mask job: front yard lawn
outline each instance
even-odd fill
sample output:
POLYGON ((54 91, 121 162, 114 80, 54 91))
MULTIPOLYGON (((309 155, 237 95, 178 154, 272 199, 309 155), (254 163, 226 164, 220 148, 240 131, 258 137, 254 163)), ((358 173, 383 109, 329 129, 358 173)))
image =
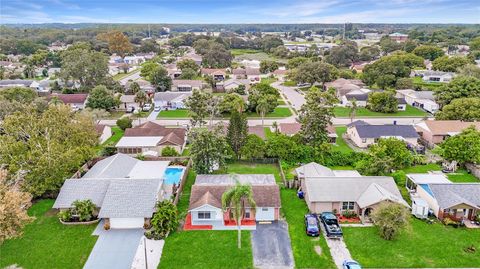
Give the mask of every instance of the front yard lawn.
POLYGON ((232 173, 241 174, 273 174, 275 178, 277 183, 282 182, 278 165, 276 163, 272 164, 249 163, 243 162, 235 162, 233 163, 229 163, 225 169, 215 171, 216 174, 232 173))
POLYGON ((448 227, 439 223, 431 224, 412 218, 410 228, 401 232, 397 238, 391 241, 384 240, 379 235, 376 227, 358 228, 360 227, 343 227, 345 241, 352 257, 365 267, 388 268, 409 268, 413 267, 418 268, 428 267, 432 268, 449 267, 478 267, 480 264, 480 229, 472 229, 448 227), (477 253, 468 253, 463 250, 470 246, 474 246, 477 253))
POLYGON ((277 78, 267 77, 268 78, 263 78, 261 79, 261 83, 268 84, 268 85, 272 83, 277 81, 277 78))
MULTIPOLYGON (((375 112, 371 111, 366 108, 358 108, 356 113, 356 117, 423 117, 429 115, 426 112, 411 106, 408 104, 405 111, 398 111, 394 113, 385 113, 375 112)), ((349 117, 350 108, 337 106, 334 109, 335 117, 349 117)))
POLYGON ((250 236, 250 231, 242 231, 242 249, 237 249, 237 231, 214 231, 187 231, 177 232, 167 237, 159 267, 161 269, 188 268, 206 268, 204 269, 216 268, 220 269, 227 268, 253 268, 253 261, 250 236))
POLYGON ((185 109, 177 109, 175 110, 163 110, 158 114, 157 118, 189 118, 189 111, 185 109))
MULTIPOLYGON (((287 107, 276 107, 273 112, 269 113, 265 115, 265 118, 283 118, 287 117, 292 116, 292 114, 291 110, 287 107)), ((251 112, 247 112, 247 117, 252 118, 260 118, 260 115, 257 113, 251 112)))
POLYGON ((294 81, 288 80, 282 83, 283 87, 284 86, 294 87, 298 84, 294 81))
POLYGON ((282 206, 281 210, 287 221, 294 259, 296 268, 335 268, 335 266, 330 255, 330 251, 323 236, 313 238, 306 235, 304 223, 304 215, 309 212, 304 200, 297 198, 295 189, 281 189, 281 198, 282 206), (321 255, 317 254, 315 247, 321 247, 321 255))
POLYGON ((0 247, 1 258, 0 259, 0 268, 15 264, 25 269, 58 268, 82 268, 88 257, 98 237, 91 235, 97 224, 90 225, 86 226, 82 225, 64 225, 60 223, 56 215, 49 211, 54 203, 54 200, 40 200, 28 210, 28 214, 37 218, 25 227, 23 235, 18 238, 5 241, 0 247))

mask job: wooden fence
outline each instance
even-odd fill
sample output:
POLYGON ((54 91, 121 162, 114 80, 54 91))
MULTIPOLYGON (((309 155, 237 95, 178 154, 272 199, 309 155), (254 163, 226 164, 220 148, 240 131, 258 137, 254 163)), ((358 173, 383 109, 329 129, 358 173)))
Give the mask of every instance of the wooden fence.
POLYGON ((177 205, 180 198, 182 194, 184 186, 185 186, 188 176, 190 170, 192 165, 192 161, 193 160, 189 159, 181 180, 180 183, 180 185, 177 190, 173 203, 176 205, 177 205))

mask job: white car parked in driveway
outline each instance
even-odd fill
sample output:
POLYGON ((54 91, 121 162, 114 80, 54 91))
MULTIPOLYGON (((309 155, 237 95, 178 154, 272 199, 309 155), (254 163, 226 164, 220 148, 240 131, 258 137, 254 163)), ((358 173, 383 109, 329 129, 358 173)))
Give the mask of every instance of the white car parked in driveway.
POLYGON ((152 106, 152 104, 146 104, 144 105, 142 110, 145 112, 147 112, 151 110, 152 106))
POLYGON ((154 111, 157 112, 161 111, 161 106, 158 106, 158 105, 154 107, 154 111))

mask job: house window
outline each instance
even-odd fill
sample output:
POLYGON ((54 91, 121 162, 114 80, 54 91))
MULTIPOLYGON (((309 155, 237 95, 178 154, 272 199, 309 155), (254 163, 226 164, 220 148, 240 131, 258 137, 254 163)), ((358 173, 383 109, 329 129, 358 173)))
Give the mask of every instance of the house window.
POLYGON ((268 208, 262 208, 262 211, 266 212, 267 210, 268 212, 268 208))
POLYGON ((367 141, 367 139, 366 138, 362 138, 362 143, 366 143, 367 141))
POLYGON ((245 219, 250 219, 251 217, 251 212, 250 208, 246 208, 248 209, 245 209, 245 219))
POLYGON ((198 219, 211 219, 211 212, 207 211, 199 211, 198 214, 198 219))
POLYGON ((342 211, 347 211, 354 210, 354 202, 343 202, 342 205, 342 211))

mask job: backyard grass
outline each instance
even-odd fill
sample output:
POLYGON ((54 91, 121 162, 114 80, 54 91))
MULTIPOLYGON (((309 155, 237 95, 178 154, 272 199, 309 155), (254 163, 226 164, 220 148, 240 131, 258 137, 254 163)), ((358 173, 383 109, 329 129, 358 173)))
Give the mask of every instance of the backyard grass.
POLYGON ((230 50, 231 54, 235 57, 236 56, 247 54, 253 54, 261 52, 260 50, 250 49, 232 49, 230 50))
POLYGON ((292 189, 281 189, 281 198, 282 206, 281 210, 288 223, 288 227, 292 248, 296 268, 336 268, 331 258, 329 249, 323 236, 315 238, 310 237, 305 234, 304 219, 304 215, 308 213, 308 209, 304 201, 296 197, 296 191, 292 189), (315 246, 321 246, 321 255, 318 255, 315 250, 315 246))
POLYGON ((420 268, 427 267, 431 268, 450 267, 478 267, 480 264, 480 229, 472 229, 448 227, 439 223, 431 224, 412 218, 410 222, 411 226, 400 233, 396 239, 389 241, 380 238, 376 227, 368 227, 364 228, 352 227, 343 227, 344 239, 353 258, 358 261, 365 267, 388 268, 420 268), (470 246, 475 246, 476 253, 468 253, 463 250, 470 246))
POLYGON ((215 171, 216 174, 234 173, 237 174, 273 174, 275 178, 277 183, 282 182, 278 165, 276 163, 272 164, 249 163, 247 162, 234 162, 230 163, 223 169, 215 171))
POLYGON ((345 126, 341 127, 336 127, 336 133, 338 137, 337 136, 336 142, 336 146, 333 148, 341 152, 351 152, 353 151, 351 147, 348 146, 348 145, 343 138, 342 135, 346 132, 347 128, 348 127, 345 126))
POLYGON ((0 269, 9 265, 16 264, 20 267, 27 269, 72 268, 82 268, 88 257, 97 239, 97 237, 91 235, 97 224, 85 226, 83 225, 62 225, 56 216, 50 210, 54 202, 53 200, 40 200, 31 207, 28 211, 29 215, 34 216, 36 219, 25 227, 23 235, 19 238, 7 240, 0 246, 0 269))
POLYGON ((111 129, 113 133, 113 135, 107 140, 103 143, 103 146, 115 146, 118 141, 123 137, 124 133, 124 131, 117 126, 112 126, 111 129))
POLYGON ((253 268, 253 260, 251 248, 250 231, 242 231, 242 249, 237 249, 237 231, 222 231, 217 230, 213 231, 185 231, 174 233, 166 239, 165 245, 159 267, 161 269, 192 268, 206 268, 204 269, 216 268, 220 269, 227 268, 253 268))
POLYGON ((158 114, 157 118, 189 118, 189 110, 183 109, 177 109, 175 110, 163 110, 158 114))
MULTIPOLYGON (((405 111, 398 111, 394 113, 385 113, 375 112, 371 111, 366 108, 358 108, 356 113, 356 117, 423 117, 428 115, 426 112, 408 105, 407 106, 405 111)), ((335 117, 349 117, 350 108, 337 106, 334 109, 335 117)))
POLYGON ((437 82, 427 82, 423 81, 423 78, 418 76, 419 77, 413 77, 412 81, 413 81, 414 86, 423 88, 421 89, 424 90, 434 90, 439 87, 443 85, 445 83, 437 82))
MULTIPOLYGON (((450 173, 446 174, 449 180, 456 183, 464 183, 475 182, 479 183, 480 179, 477 178, 466 170, 461 168, 462 169, 458 169, 455 173, 450 173)), ((442 167, 440 165, 433 163, 429 164, 423 165, 419 165, 403 169, 403 170, 406 174, 413 173, 426 173, 429 171, 441 171, 442 167)))
POLYGON ((279 99, 278 101, 277 99, 278 105, 286 105, 285 101, 283 99, 279 99))

